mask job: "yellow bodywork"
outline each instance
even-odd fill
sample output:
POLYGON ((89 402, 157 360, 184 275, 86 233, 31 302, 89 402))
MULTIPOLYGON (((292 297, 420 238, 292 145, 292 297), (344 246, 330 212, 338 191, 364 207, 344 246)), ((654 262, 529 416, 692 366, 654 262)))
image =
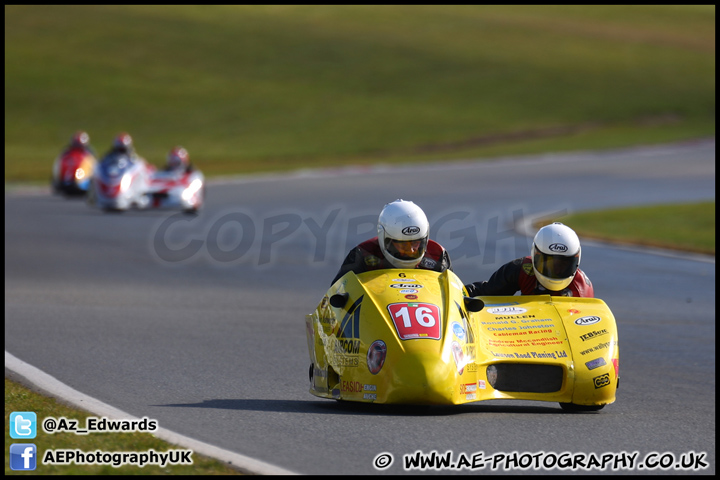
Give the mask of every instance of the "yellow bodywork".
POLYGON ((79 181, 93 177, 94 173, 97 163, 97 161, 94 156, 90 154, 86 154, 83 159, 78 169, 83 173, 76 173, 76 177, 79 181))
POLYGON ((459 404, 492 399, 514 399, 547 401, 584 406, 599 406, 614 402, 618 381, 618 339, 615 318, 601 299, 541 296, 497 296, 479 297, 486 305, 478 312, 467 311, 466 292, 460 279, 451 270, 441 273, 418 269, 407 270, 393 269, 345 275, 330 288, 314 312, 306 316, 306 329, 311 365, 311 393, 316 396, 341 400, 390 404, 459 404), (336 294, 348 294, 344 301, 335 299, 333 307, 329 300, 336 294))

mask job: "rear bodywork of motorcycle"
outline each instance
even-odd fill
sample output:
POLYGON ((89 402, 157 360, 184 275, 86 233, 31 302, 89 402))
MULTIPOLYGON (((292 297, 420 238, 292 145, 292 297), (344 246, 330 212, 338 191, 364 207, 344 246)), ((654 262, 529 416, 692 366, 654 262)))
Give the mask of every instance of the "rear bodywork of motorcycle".
POLYGON ((97 164, 97 160, 92 153, 78 149, 72 149, 57 157, 53 164, 52 184, 53 192, 70 196, 79 195, 86 195, 90 187, 91 183, 97 164))
POLYGON ((406 270, 379 270, 356 274, 350 272, 334 283, 312 314, 306 315, 306 329, 310 359, 310 394, 329 399, 388 404, 451 405, 487 400, 506 399, 558 402, 568 410, 598 410, 614 401, 618 384, 619 352, 616 322, 608 306, 601 299, 548 296, 501 296, 468 298, 461 280, 451 270, 440 273, 418 269, 406 270))

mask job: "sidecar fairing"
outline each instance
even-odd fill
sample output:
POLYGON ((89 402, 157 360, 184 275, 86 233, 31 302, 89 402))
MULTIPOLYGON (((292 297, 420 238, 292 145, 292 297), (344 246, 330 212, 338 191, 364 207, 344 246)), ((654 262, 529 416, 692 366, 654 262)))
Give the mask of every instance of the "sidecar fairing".
POLYGON ((179 172, 157 171, 151 175, 150 186, 147 193, 150 198, 150 206, 154 208, 169 209, 179 209, 187 213, 197 213, 203 205, 205 193, 205 179, 203 173, 198 170, 179 172))
POLYGON ((93 186, 89 202, 107 211, 123 211, 133 207, 143 209, 149 205, 149 198, 146 194, 149 187, 151 168, 142 158, 132 158, 126 153, 104 158, 100 164, 93 179, 93 186))
POLYGON ((79 196, 86 195, 90 187, 91 182, 97 163, 95 156, 90 152, 77 149, 72 149, 57 157, 53 163, 52 176, 52 188, 54 193, 62 194, 68 196, 79 196))
POLYGON ((614 401, 618 380, 618 355, 617 332, 614 317, 602 300, 544 296, 485 297, 469 299, 460 279, 451 271, 440 273, 420 269, 404 270, 392 269, 345 275, 330 288, 314 312, 305 318, 310 360, 310 393, 319 397, 350 401, 398 404, 448 405, 495 399, 534 400, 556 402, 571 410, 597 410, 614 401))

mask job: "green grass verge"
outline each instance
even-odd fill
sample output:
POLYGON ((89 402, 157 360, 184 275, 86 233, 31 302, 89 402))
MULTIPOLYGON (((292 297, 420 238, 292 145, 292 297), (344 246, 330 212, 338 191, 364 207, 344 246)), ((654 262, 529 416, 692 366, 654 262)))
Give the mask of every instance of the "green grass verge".
POLYGON ((92 433, 85 435, 78 435, 71 433, 46 434, 40 426, 41 420, 48 417, 78 420, 80 426, 84 426, 86 417, 96 415, 66 406, 53 399, 32 391, 17 383, 5 378, 5 441, 6 475, 108 475, 237 475, 241 473, 222 462, 192 453, 193 465, 169 465, 164 467, 152 465, 142 467, 132 466, 115 467, 106 465, 44 465, 41 461, 45 452, 50 449, 76 449, 85 452, 145 452, 152 449, 158 452, 166 452, 170 449, 188 450, 186 448, 172 445, 155 437, 149 433, 92 433), (36 413, 39 431, 36 438, 31 440, 11 439, 9 431, 9 415, 16 411, 31 411, 36 413), (39 457, 35 471, 15 471, 10 468, 9 450, 12 443, 31 443, 37 446, 39 457))
POLYGON ((519 5, 338 5, 168 6, 146 5, 5 5, 5 182, 48 182, 52 161, 76 129, 86 129, 100 155, 119 131, 130 131, 140 154, 159 166, 172 146, 182 144, 207 176, 340 165, 493 157, 523 153, 595 149, 668 142, 715 135, 715 5, 519 5))
POLYGON ((642 207, 633 207, 578 213, 541 223, 546 225, 550 221, 561 221, 575 230, 581 239, 596 239, 608 241, 673 249, 715 255, 715 201, 686 204, 660 205, 642 207))

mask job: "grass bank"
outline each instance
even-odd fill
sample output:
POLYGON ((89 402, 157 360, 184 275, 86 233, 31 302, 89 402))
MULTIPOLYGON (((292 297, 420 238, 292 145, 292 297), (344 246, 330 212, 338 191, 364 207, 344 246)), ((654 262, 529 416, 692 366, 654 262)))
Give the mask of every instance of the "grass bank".
POLYGON ((574 229, 582 239, 593 239, 653 247, 657 247, 706 254, 715 255, 715 201, 686 204, 659 205, 643 207, 635 207, 586 212, 569 215, 559 220, 574 229))
POLYGON ((124 465, 116 468, 111 465, 45 465, 38 459, 36 470, 29 472, 13 471, 10 467, 10 445, 14 443, 31 443, 36 445, 39 458, 42 459, 46 451, 52 449, 75 449, 85 452, 146 452, 152 449, 158 452, 166 452, 171 449, 187 450, 183 447, 172 445, 155 437, 149 433, 95 433, 84 435, 77 435, 73 433, 60 433, 50 434, 44 433, 39 425, 42 420, 48 417, 59 419, 63 417, 69 420, 78 420, 78 426, 86 426, 86 417, 95 415, 62 404, 53 399, 32 391, 17 383, 5 378, 5 474, 68 475, 221 475, 234 475, 242 473, 219 461, 196 454, 192 455, 193 465, 169 465, 165 466, 149 465, 142 467, 124 465), (10 426, 9 417, 11 413, 16 412, 36 412, 39 432, 34 440, 11 439, 9 431, 10 426))
POLYGON ((644 5, 522 6, 467 5, 299 6, 5 5, 5 181, 48 183, 52 161, 76 129, 87 129, 99 154, 105 152, 118 131, 130 131, 140 154, 159 166, 172 146, 182 144, 207 176, 325 166, 490 157, 540 152, 612 148, 715 136, 715 6, 644 5))

